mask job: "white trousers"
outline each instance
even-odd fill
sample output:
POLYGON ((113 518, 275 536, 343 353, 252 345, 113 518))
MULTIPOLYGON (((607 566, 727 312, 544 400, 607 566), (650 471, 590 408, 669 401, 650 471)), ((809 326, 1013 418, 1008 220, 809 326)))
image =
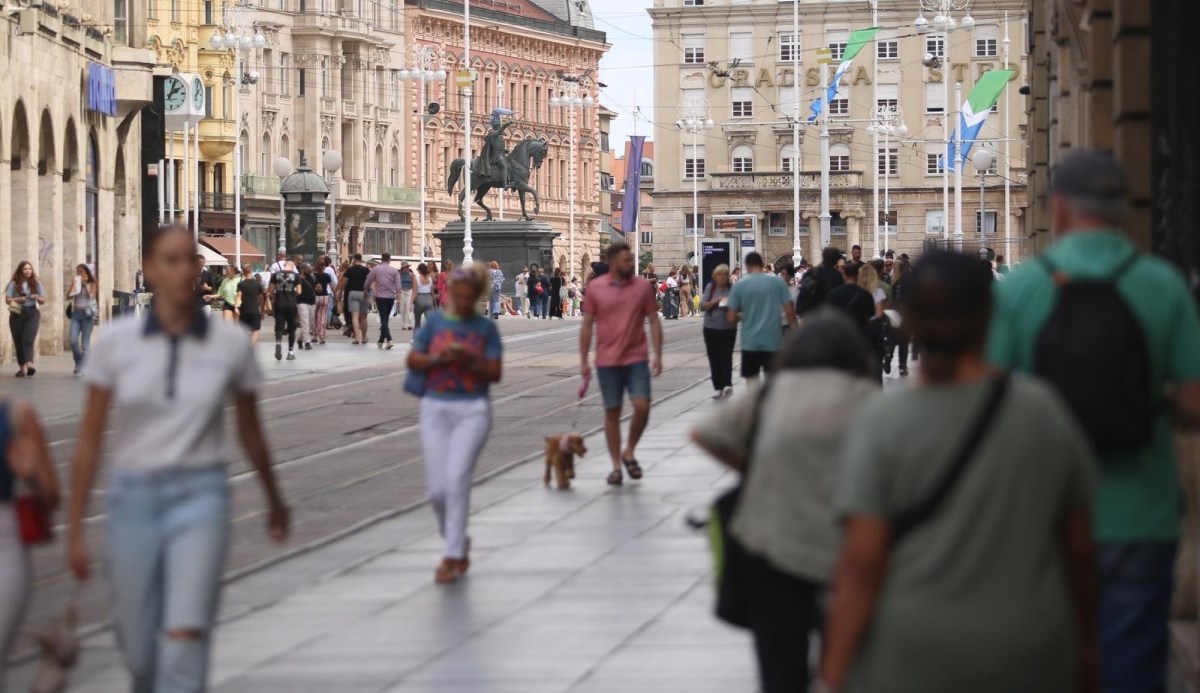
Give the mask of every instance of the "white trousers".
POLYGON ((13 504, 0 501, 0 691, 4 691, 4 668, 8 659, 27 605, 30 589, 31 574, 29 552, 20 539, 13 504))
POLYGON ((298 341, 302 348, 304 344, 311 342, 313 333, 312 329, 315 313, 315 305, 309 304, 298 304, 299 332, 298 341))
POLYGON ((491 404, 487 398, 464 400, 443 400, 426 397, 421 402, 420 427, 427 492, 437 518, 440 531, 445 543, 444 558, 461 559, 465 557, 466 529, 473 470, 490 431, 492 421, 491 404))
POLYGON ((398 291, 395 310, 400 319, 400 330, 407 330, 413 328, 413 289, 398 291))

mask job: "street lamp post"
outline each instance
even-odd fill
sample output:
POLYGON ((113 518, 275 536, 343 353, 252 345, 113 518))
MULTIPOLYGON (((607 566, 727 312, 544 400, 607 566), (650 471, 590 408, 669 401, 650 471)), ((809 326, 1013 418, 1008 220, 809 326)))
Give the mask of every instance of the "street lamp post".
MULTIPOLYGON (((925 34, 930 32, 944 33, 946 38, 941 47, 941 56, 928 51, 923 62, 928 67, 939 67, 949 48, 949 37, 958 28, 971 32, 975 25, 975 20, 970 14, 971 0, 920 0, 920 8, 918 16, 913 25, 918 34, 925 34), (954 19, 953 13, 962 11, 966 12, 959 23, 954 19), (935 15, 932 20, 925 18, 925 12, 930 12, 935 15)), ((955 171, 961 171, 959 147, 955 145, 952 152, 950 119, 949 88, 944 88, 946 102, 943 113, 944 131, 948 157, 953 152, 955 171)), ((944 239, 949 240, 949 162, 944 161, 942 166, 943 174, 943 215, 944 239)), ((956 211, 955 234, 961 242, 961 177, 956 175, 956 211)), ((957 102, 961 104, 961 97, 956 93, 957 102)))
POLYGON ((280 179, 280 197, 278 245, 277 251, 281 253, 286 253, 286 234, 285 211, 285 202, 283 192, 283 181, 291 174, 293 169, 290 160, 286 157, 280 156, 273 163, 273 171, 280 179))
POLYGON ((322 157, 322 164, 324 171, 328 173, 330 177, 329 183, 330 195, 330 217, 326 241, 326 251, 336 265, 338 257, 339 243, 336 221, 336 193, 337 189, 336 174, 341 167, 343 162, 340 152, 333 150, 325 151, 322 157))
POLYGON ((986 176, 994 160, 992 153, 981 146, 972 157, 973 166, 979 176, 979 189, 980 193, 979 204, 979 232, 982 248, 985 244, 986 239, 985 192, 985 186, 986 176))
POLYGON ((578 111, 592 107, 594 103, 593 97, 587 93, 590 85, 586 82, 586 77, 571 75, 561 75, 557 86, 562 95, 550 97, 549 106, 564 109, 569 122, 569 157, 570 165, 568 175, 568 228, 569 262, 567 270, 568 277, 575 276, 575 201, 577 190, 576 120, 578 111))
MULTIPOLYGON (((251 13, 243 4, 235 3, 228 7, 225 14, 225 23, 214 31, 210 38, 210 46, 214 51, 228 50, 235 53, 235 66, 233 78, 234 106, 235 123, 240 123, 240 92, 243 83, 256 84, 260 78, 257 71, 244 72, 244 56, 252 49, 263 49, 267 43, 266 38, 252 20, 251 13)), ((240 271, 242 254, 241 213, 242 183, 242 138, 240 132, 236 132, 234 159, 235 262, 240 271)))
MULTIPOLYGON (((706 99, 691 99, 682 103, 679 109, 680 119, 675 122, 675 126, 682 131, 692 134, 692 152, 693 162, 699 162, 698 151, 698 139, 699 133, 713 128, 715 124, 710 117, 710 102, 706 99)), ((698 211, 698 181, 703 172, 699 170, 697 164, 693 163, 693 169, 690 176, 692 180, 692 211, 693 215, 691 233, 693 237, 693 252, 691 264, 700 265, 699 245, 700 229, 698 211)))
MULTIPOLYGON (((880 245, 879 228, 879 219, 877 214, 874 236, 874 249, 877 256, 882 257, 890 243, 890 179, 893 174, 890 142, 892 137, 906 137, 909 131, 903 120, 903 111, 897 104, 877 105, 874 120, 868 129, 876 139, 881 133, 884 137, 883 158, 884 194, 883 199, 883 246, 880 245)), ((876 173, 879 174, 880 162, 876 160, 876 173)))
POLYGON ((427 237, 426 223, 427 219, 426 202, 427 186, 426 137, 425 130, 430 114, 427 109, 428 95, 428 85, 433 82, 444 82, 447 78, 447 72, 442 66, 442 52, 440 46, 425 44, 409 44, 407 64, 413 67, 400 69, 399 78, 405 81, 413 81, 419 84, 420 99, 418 115, 420 136, 419 153, 419 180, 421 256, 422 263, 426 261, 427 237))
POLYGON ((464 23, 464 63, 467 69, 458 71, 455 84, 463 90, 464 128, 464 178, 466 210, 464 217, 463 260, 464 267, 472 265, 474 252, 472 232, 471 203, 471 194, 473 173, 472 168, 472 140, 473 132, 472 116, 474 73, 471 60, 470 19, 471 1, 463 1, 464 23))

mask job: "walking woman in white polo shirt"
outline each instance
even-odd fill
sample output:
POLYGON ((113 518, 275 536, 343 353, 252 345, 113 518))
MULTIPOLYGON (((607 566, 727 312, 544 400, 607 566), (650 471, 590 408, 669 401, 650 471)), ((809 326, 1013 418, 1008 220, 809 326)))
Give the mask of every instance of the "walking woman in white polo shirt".
POLYGON ((83 374, 89 390, 73 468, 69 514, 68 561, 77 579, 88 580, 92 567, 84 529, 87 503, 97 472, 106 427, 113 425, 112 468, 106 506, 106 563, 111 586, 111 613, 135 693, 199 693, 205 690, 212 632, 229 541, 230 495, 225 465, 231 457, 223 437, 222 414, 232 394, 241 443, 258 474, 268 503, 267 530, 272 539, 282 542, 288 533, 289 515, 274 479, 257 407, 256 389, 261 378, 246 334, 235 324, 207 319, 195 303, 193 289, 199 272, 192 233, 173 226, 157 232, 148 240, 143 263, 146 279, 154 287, 154 302, 145 315, 113 322, 93 348, 83 374))

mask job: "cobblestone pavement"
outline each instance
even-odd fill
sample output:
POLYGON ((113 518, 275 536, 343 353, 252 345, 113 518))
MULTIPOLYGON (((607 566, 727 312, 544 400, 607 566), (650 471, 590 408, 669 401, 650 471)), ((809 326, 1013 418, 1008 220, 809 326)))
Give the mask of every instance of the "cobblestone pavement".
MULTIPOLYGON (((431 513, 424 506, 397 514, 406 503, 419 503, 419 468, 395 458, 411 419, 393 412, 352 443, 354 455, 338 450, 310 457, 280 456, 280 472, 295 499, 298 477, 313 467, 333 470, 299 505, 300 524, 333 522, 338 513, 316 520, 304 516, 341 505, 390 506, 391 513, 351 533, 229 582, 215 643, 213 691, 363 691, 533 693, 556 691, 754 691, 755 679, 750 644, 743 633, 721 626, 711 615, 711 570, 704 535, 686 527, 684 517, 700 511, 732 478, 686 442, 688 429, 713 406, 705 376, 698 322, 668 323, 668 373, 655 382, 657 404, 639 457, 648 471, 645 480, 615 490, 605 486, 606 459, 602 437, 591 434, 575 487, 567 492, 542 487, 540 459, 522 462, 540 443, 540 435, 568 429, 576 376, 566 374, 575 349, 552 332, 510 347, 510 359, 526 363, 506 371, 507 388, 497 392, 497 423, 474 495, 472 574, 450 588, 432 585, 432 572, 440 553, 431 513), (375 472, 355 464, 378 453, 375 472), (368 491, 381 486, 379 501, 368 491)), ((125 676, 108 632, 92 637, 72 689, 100 693, 126 690, 125 676)), ((352 403, 372 399, 369 385, 328 406, 331 430, 349 431, 352 403)), ((258 519, 246 527, 255 490, 238 491, 238 534, 258 534, 258 519)), ((585 404, 579 429, 599 422, 596 404, 585 404)), ((273 422, 273 438, 293 430, 286 416, 273 422)), ((12 686, 22 691, 29 667, 17 670, 12 686)), ((412 403, 398 400, 397 410, 411 411, 412 403)), ((343 376, 360 378, 370 367, 343 376)))

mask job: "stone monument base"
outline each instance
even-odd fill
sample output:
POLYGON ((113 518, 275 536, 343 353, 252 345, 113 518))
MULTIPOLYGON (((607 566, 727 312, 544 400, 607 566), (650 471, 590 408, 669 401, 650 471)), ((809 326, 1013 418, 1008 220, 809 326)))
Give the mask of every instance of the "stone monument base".
MULTIPOLYGON (((553 242, 560 234, 543 221, 472 221, 473 260, 481 263, 498 262, 505 277, 503 293, 511 296, 514 290, 514 281, 521 268, 536 265, 547 269, 547 273, 551 275, 554 263, 553 242)), ((464 222, 459 221, 450 222, 442 231, 433 234, 441 242, 441 258, 443 262, 450 260, 458 267, 463 261, 464 222)))

